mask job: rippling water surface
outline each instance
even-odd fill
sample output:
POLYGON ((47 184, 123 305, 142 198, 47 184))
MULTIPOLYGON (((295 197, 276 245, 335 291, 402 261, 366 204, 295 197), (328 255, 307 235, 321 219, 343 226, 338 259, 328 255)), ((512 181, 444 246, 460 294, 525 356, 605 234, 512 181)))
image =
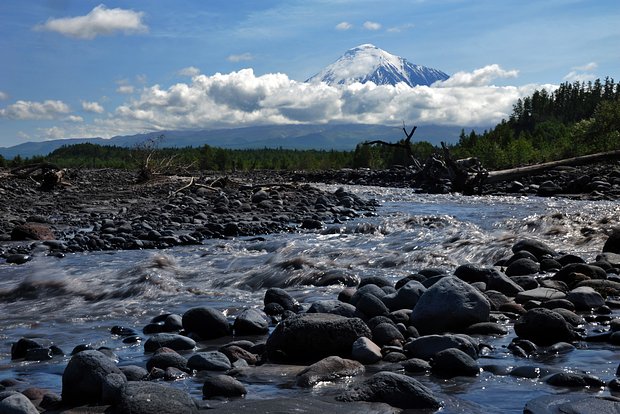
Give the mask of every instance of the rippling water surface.
MULTIPOLYGON (((252 239, 208 240, 204 245, 178 248, 162 251, 134 251, 69 255, 63 259, 47 257, 42 252, 29 264, 21 266, 0 265, 0 378, 23 378, 27 384, 48 388, 59 393, 61 377, 67 357, 43 363, 27 362, 12 363, 10 359, 10 345, 23 336, 41 336, 51 339, 68 354, 75 345, 86 343, 113 348, 119 357, 119 363, 145 365, 142 344, 126 345, 109 333, 114 324, 132 327, 139 331, 152 317, 165 312, 180 313, 194 306, 214 306, 232 317, 245 307, 261 307, 265 289, 273 286, 286 287, 302 302, 335 297, 342 286, 315 287, 310 284, 334 277, 351 280, 378 274, 395 280, 426 267, 437 267, 449 270, 468 262, 489 265, 510 254, 510 248, 519 238, 532 237, 543 241, 558 250, 576 254, 593 261, 606 239, 605 231, 619 222, 620 208, 616 203, 520 197, 479 197, 416 195, 406 190, 368 187, 352 187, 347 189, 363 197, 377 199, 381 205, 376 216, 326 226, 323 231, 267 236, 252 239)), ((564 392, 536 381, 483 373, 476 379, 439 380, 428 377, 418 378, 450 401, 448 412, 521 412, 526 401, 538 395, 564 392)), ((530 362, 554 367, 585 370, 607 381, 613 377, 620 358, 615 349, 600 345, 584 344, 571 354, 530 362)), ((261 398, 305 392, 318 393, 322 390, 302 391, 265 379, 249 384, 249 398, 261 398)), ((514 335, 493 340, 493 350, 479 362, 507 366, 526 365, 528 361, 518 360, 503 349, 514 335)), ((200 382, 192 379, 174 383, 200 397, 200 382)))

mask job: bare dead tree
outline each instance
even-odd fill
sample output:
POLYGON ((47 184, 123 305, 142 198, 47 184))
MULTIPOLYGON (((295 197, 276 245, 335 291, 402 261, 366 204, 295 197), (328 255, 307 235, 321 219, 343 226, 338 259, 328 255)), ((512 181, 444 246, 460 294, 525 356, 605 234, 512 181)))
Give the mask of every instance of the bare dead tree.
POLYGON ((420 163, 415 156, 411 148, 411 140, 418 126, 413 126, 413 128, 408 132, 403 121, 403 127, 402 129, 406 137, 405 139, 395 143, 379 140, 368 141, 363 143, 365 145, 379 145, 391 147, 402 148, 406 153, 412 164, 416 169, 416 170, 420 170, 422 167, 420 163))

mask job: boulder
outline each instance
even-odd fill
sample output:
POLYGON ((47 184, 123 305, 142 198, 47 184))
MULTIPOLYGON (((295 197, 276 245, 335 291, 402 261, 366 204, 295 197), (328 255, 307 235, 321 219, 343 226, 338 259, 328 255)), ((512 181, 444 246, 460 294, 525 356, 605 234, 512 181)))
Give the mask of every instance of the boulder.
POLYGON ((187 364, 188 368, 200 371, 204 370, 209 371, 226 371, 232 368, 231 362, 226 355, 218 351, 212 351, 208 352, 199 352, 193 355, 188 359, 187 364))
POLYGON ((402 286, 394 293, 386 295, 382 299, 383 303, 388 307, 390 311, 394 311, 404 309, 413 309, 417 303, 421 295, 426 291, 426 287, 419 282, 414 280, 411 280, 402 286))
POLYGON ((546 395, 535 398, 527 402, 522 412, 530 414, 565 414, 569 413, 590 414, 599 414, 616 413, 620 412, 620 401, 603 397, 598 397, 585 394, 575 393, 563 393, 556 395, 546 395))
POLYGON ((438 409, 442 406, 440 400, 433 395, 432 391, 413 378, 404 375, 391 372, 379 372, 368 379, 348 390, 336 397, 337 401, 348 402, 355 401, 378 402, 382 402, 401 409, 438 409))
POLYGON ((410 319, 411 324, 415 326, 420 333, 439 333, 451 331, 462 331, 472 324, 489 321, 490 311, 490 304, 483 294, 465 282, 454 276, 447 276, 438 281, 421 296, 412 313, 410 319))
POLYGON ((575 305, 576 310, 581 311, 589 311, 592 309, 598 308, 605 305, 605 301, 601 295, 591 287, 586 286, 582 286, 574 289, 570 291, 567 295, 567 299, 575 305))
POLYGON ((236 335, 262 335, 268 333, 269 324, 267 316, 264 312, 254 309, 246 309, 239 314, 234 321, 233 328, 236 335))
POLYGON ((318 300, 313 303, 307 311, 307 313, 326 313, 348 317, 352 317, 355 316, 356 310, 355 306, 348 303, 343 302, 339 300, 318 300))
POLYGON ((565 293, 559 290, 551 288, 545 287, 540 287, 528 290, 518 293, 515 298, 516 302, 521 304, 531 300, 544 302, 544 301, 556 299, 563 299, 567 296, 565 293))
POLYGON ((224 397, 228 398, 241 397, 247 394, 247 390, 241 382, 228 375, 215 375, 207 378, 204 383, 202 390, 204 399, 209 399, 217 397, 224 397))
POLYGON ((540 271, 540 265, 539 263, 527 258, 522 258, 517 260, 516 260, 507 267, 505 272, 507 276, 520 276, 536 274, 540 271))
POLYGON ((535 308, 529 310, 516 321, 514 325, 515 333, 521 338, 530 340, 538 345, 546 346, 551 345, 557 342, 570 342, 578 339, 579 337, 570 324, 557 312, 543 308, 535 308))
POLYGON ((374 342, 381 346, 385 345, 389 345, 402 344, 405 339, 403 335, 395 325, 391 323, 381 323, 372 328, 372 334, 374 342))
POLYGON ((434 355, 431 361, 432 373, 443 378, 451 378, 457 376, 477 376, 480 372, 480 368, 475 360, 469 355, 457 348, 448 348, 434 355))
POLYGON ((189 372, 187 364, 187 359, 174 351, 170 350, 166 351, 162 351, 166 348, 161 348, 147 361, 146 366, 147 371, 151 371, 153 368, 157 368, 165 370, 170 367, 178 369, 185 372, 189 372))
POLYGON ((223 313, 216 309, 208 307, 198 307, 187 310, 183 315, 182 320, 183 328, 188 332, 192 333, 205 340, 218 338, 230 335, 230 327, 227 318, 223 313))
POLYGON ((264 300, 264 305, 266 306, 272 303, 275 303, 279 305, 285 310, 296 312, 299 308, 298 302, 287 292, 283 289, 273 287, 268 289, 265 293, 264 300))
POLYGON ((154 352, 158 349, 164 347, 177 351, 191 350, 195 348, 196 342, 190 338, 178 334, 166 333, 157 333, 149 338, 145 343, 144 346, 146 352, 154 352))
POLYGON ((429 360, 441 351, 452 348, 457 348, 474 358, 478 358, 478 349, 477 342, 472 338, 466 335, 458 335, 449 334, 445 335, 429 335, 413 339, 404 346, 404 349, 411 357, 425 360, 429 360))
POLYGON ((372 294, 368 293, 363 293, 356 302, 356 309, 363 315, 370 318, 377 316, 383 316, 389 314, 389 310, 385 304, 381 300, 381 299, 372 294))
POLYGON ((382 358, 381 348, 371 340, 365 337, 361 337, 356 339, 352 345, 351 357, 355 360, 360 362, 364 364, 371 364, 380 361, 382 358))
POLYGON ((137 382, 129 381, 125 386, 120 396, 119 402, 111 407, 111 414, 175 414, 182 413, 195 414, 199 412, 195 403, 188 393, 179 389, 153 382, 137 382))
POLYGON ((32 402, 24 395, 17 392, 11 395, 10 395, 5 398, 0 398, 0 413, 7 414, 39 414, 39 412, 32 402))
POLYGON ((348 318, 336 315, 326 314, 303 314, 290 317, 280 322, 269 337, 266 344, 266 350, 269 358, 273 360, 316 360, 333 355, 349 357, 351 353, 352 345, 358 337, 371 337, 371 332, 367 325, 359 318, 348 318))
POLYGON ((523 250, 527 251, 533 254, 539 261, 546 256, 557 256, 557 253, 551 248, 544 243, 536 240, 530 239, 523 239, 514 244, 512 248, 513 254, 523 250))
POLYGON ((47 225, 39 223, 28 222, 28 223, 17 225, 12 229, 11 234, 11 240, 16 241, 39 240, 53 240, 56 238, 51 228, 47 225))
POLYGON ((601 252, 608 253, 620 254, 620 229, 616 228, 611 233, 605 243, 601 252))
POLYGON ((49 340, 44 338, 21 338, 16 342, 12 344, 11 349, 11 359, 18 359, 25 358, 29 350, 36 349, 40 349, 49 350, 53 343, 49 340))
POLYGON ((75 354, 70 360, 62 375, 62 402, 71 406, 96 403, 101 402, 102 392, 102 384, 105 378, 109 374, 118 374, 122 375, 122 373, 112 360, 102 353, 95 350, 87 350, 75 354))
POLYGON ((350 377, 359 375, 365 372, 364 366, 359 362, 349 359, 345 359, 335 356, 330 356, 315 363, 309 366, 297 375, 296 384, 302 387, 311 387, 322 381, 334 381, 344 377, 350 377))

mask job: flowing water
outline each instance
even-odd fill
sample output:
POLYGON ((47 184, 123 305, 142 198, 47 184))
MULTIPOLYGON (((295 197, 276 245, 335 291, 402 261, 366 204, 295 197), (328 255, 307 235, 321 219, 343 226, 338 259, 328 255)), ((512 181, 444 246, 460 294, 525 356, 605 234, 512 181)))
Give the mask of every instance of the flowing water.
MULTIPOLYGON (((592 261, 601 249, 606 237, 605 232, 619 221, 620 206, 615 203, 529 197, 469 197, 445 195, 418 195, 406 190, 369 187, 349 187, 348 191, 380 201, 376 216, 328 225, 323 231, 272 235, 252 239, 208 240, 201 246, 181 247, 163 251, 126 251, 69 255, 62 259, 45 256, 42 251, 29 263, 22 266, 0 265, 0 378, 21 378, 26 385, 37 386, 60 392, 62 371, 69 357, 53 359, 47 362, 11 362, 10 345, 22 337, 40 336, 50 339, 68 354, 77 344, 111 347, 117 354, 121 365, 135 364, 143 366, 147 358, 140 343, 128 345, 110 333, 111 326, 120 325, 140 330, 155 316, 167 312, 181 314, 193 306, 214 306, 232 317, 245 307, 261 307, 265 289, 272 286, 285 287, 301 302, 308 303, 320 298, 335 298, 342 286, 315 287, 308 284, 327 276, 353 279, 376 275, 385 276, 395 281, 422 268, 433 267, 449 270, 468 262, 489 265, 510 254, 510 248, 519 239, 532 237, 545 242, 557 250, 573 253, 592 261)), ((539 395, 568 392, 544 384, 539 380, 522 379, 483 372, 478 378, 442 380, 427 376, 418 378, 449 402, 445 412, 521 412, 526 401, 539 395)), ((478 362, 509 367, 520 365, 541 365, 562 369, 585 370, 606 380, 613 378, 620 359, 620 355, 611 345, 583 344, 570 354, 527 360, 515 358, 504 348, 514 336, 511 330, 510 336, 488 340, 493 349, 478 362)), ((336 391, 329 387, 306 391, 292 387, 290 378, 276 380, 266 372, 245 378, 249 391, 247 398, 264 398, 336 391)), ((199 378, 174 382, 198 398, 201 394, 199 378)), ((589 390, 591 394, 607 394, 605 390, 589 390)))

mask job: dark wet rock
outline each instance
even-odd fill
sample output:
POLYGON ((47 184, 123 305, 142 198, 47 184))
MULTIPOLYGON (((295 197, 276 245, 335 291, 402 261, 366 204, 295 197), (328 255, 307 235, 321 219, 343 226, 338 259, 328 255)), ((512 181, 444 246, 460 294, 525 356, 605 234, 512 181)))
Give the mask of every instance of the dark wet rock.
POLYGON ((309 366, 298 374, 296 380, 296 385, 303 387, 311 387, 322 381, 334 381, 344 377, 350 377, 359 375, 365 372, 364 365, 357 361, 348 359, 344 359, 336 356, 330 356, 315 363, 309 366))
POLYGON ((173 387, 151 382, 135 382, 131 381, 127 383, 122 392, 118 404, 111 407, 112 414, 172 414, 185 413, 192 414, 199 413, 195 403, 187 392, 173 387))
POLYGON ((349 303, 357 307, 357 303, 361 298, 363 296, 369 294, 374 296, 380 299, 387 295, 387 293, 379 287, 373 284, 367 284, 357 289, 350 299, 349 303))
POLYGON ((103 380, 102 384, 101 399, 101 403, 111 405, 116 404, 120 401, 122 393, 127 382, 127 378, 122 374, 116 374, 112 373, 107 375, 103 380))
POLYGON ((553 386, 562 387, 585 387, 589 386, 600 387, 604 386, 604 382, 597 378, 589 375, 583 374, 564 372, 561 372, 550 375, 544 379, 546 383, 553 386))
POLYGON ((483 293, 491 305, 491 311, 498 311, 502 305, 506 304, 512 301, 504 294, 498 291, 492 290, 488 290, 483 293))
POLYGON ((536 240, 530 239, 522 239, 512 246, 513 254, 523 250, 527 251, 531 253, 540 261, 545 256, 549 256, 553 257, 558 255, 554 250, 544 243, 536 240))
POLYGON ((189 372, 187 363, 187 359, 174 351, 170 349, 161 348, 156 351, 156 353, 147 361, 146 366, 147 371, 150 371, 154 368, 159 368, 164 370, 170 367, 178 369, 185 372, 189 372))
POLYGON ((490 310, 489 302, 482 293, 456 277, 450 276, 443 278, 425 292, 420 298, 411 315, 411 323, 422 333, 439 333, 451 331, 460 331, 477 322, 485 322, 489 320, 490 310))
POLYGON ((367 325, 359 318, 346 318, 338 315, 322 314, 304 314, 294 316, 280 322, 267 340, 266 347, 269 358, 273 360, 316 360, 333 355, 345 357, 350 355, 353 342, 360 337, 371 337, 371 332, 367 325))
POLYGON ((575 350, 577 348, 573 345, 565 342, 558 342, 547 348, 545 351, 548 354, 564 354, 569 353, 575 350))
POLYGON ((223 313, 216 309, 208 307, 196 307, 185 312, 182 317, 182 325, 185 330, 196 335, 202 339, 213 339, 223 337, 230 334, 230 327, 228 321, 223 313))
POLYGON ((78 405, 96 403, 101 401, 101 394, 103 379, 109 374, 122 374, 119 368, 106 356, 99 351, 91 350, 87 350, 76 354, 72 357, 64 371, 62 377, 62 399, 65 404, 74 406, 78 405))
POLYGON ((381 346, 388 345, 401 344, 405 338, 395 325, 390 323, 380 323, 372 329, 373 342, 381 346))
POLYGON ((214 375, 216 376, 207 377, 203 385, 202 391, 204 399, 209 399, 219 397, 224 397, 228 398, 241 397, 247 394, 247 389, 241 382, 230 376, 226 375, 214 375))
POLYGON ((395 283, 394 288, 399 289, 410 281, 415 281, 422 282, 427 279, 427 277, 418 273, 414 273, 400 279, 395 283))
POLYGON ((457 376, 476 376, 481 372, 477 362, 469 355, 457 348, 449 348, 436 353, 433 357, 430 364, 432 368, 431 371, 435 375, 446 378, 451 378, 457 376))
POLYGON ((592 309, 602 307, 605 303, 605 301, 601 295, 592 288, 587 286, 581 286, 583 287, 578 287, 570 291, 567 295, 567 299, 574 304, 576 309, 580 311, 588 311, 592 309))
POLYGON ((176 351, 185 351, 194 349, 196 345, 195 341, 188 337, 177 334, 167 333, 157 333, 149 338, 145 343, 144 346, 146 352, 154 352, 158 349, 164 347, 172 349, 176 351))
POLYGON ((515 299, 517 303, 524 303, 531 300, 539 301, 543 301, 555 299, 562 299, 566 298, 566 294, 563 292, 556 289, 544 287, 539 287, 534 289, 528 290, 521 292, 516 295, 515 299))
POLYGON ((510 277, 515 276, 520 276, 536 274, 540 271, 540 264, 537 262, 527 258, 523 258, 515 261, 508 266, 505 271, 506 275, 510 277))
POLYGON ((351 358, 364 364, 372 364, 381 360, 382 358, 381 348, 371 340, 366 337, 360 337, 354 341, 352 345, 351 358))
POLYGON ((264 298, 264 305, 266 306, 272 303, 276 303, 281 306, 285 310, 289 310, 295 312, 299 309, 299 305, 297 301, 287 292, 283 289, 279 288, 269 288, 266 292, 264 298))
POLYGON ((527 402, 523 410, 524 414, 610 414, 620 412, 620 400, 612 397, 599 397, 581 394, 562 394, 558 395, 545 395, 534 399, 527 402))
POLYGON ((338 414, 396 414, 401 413, 401 410, 382 403, 350 402, 343 404, 332 399, 313 395, 312 397, 294 397, 263 399, 239 399, 229 401, 218 407, 207 411, 214 414, 282 414, 287 413, 310 414, 323 414, 327 413, 338 414))
POLYGON ((392 282, 390 282, 387 278, 380 276, 367 276, 360 280, 359 286, 357 287, 361 287, 369 284, 373 284, 381 288, 387 286, 393 286, 392 282))
POLYGON ((570 286, 574 283, 575 279, 573 274, 580 274, 585 276, 591 279, 607 279, 607 275, 604 269, 600 268, 600 267, 587 264, 579 263, 571 263, 561 268, 553 277, 554 280, 558 280, 566 282, 570 286))
POLYGON ((43 338, 21 338, 16 342, 12 344, 11 349, 11 359, 18 359, 25 358, 29 350, 34 350, 38 349, 41 350, 48 351, 52 344, 50 340, 43 338))
POLYGON ((383 316, 389 314, 389 310, 385 304, 381 300, 381 299, 374 295, 369 293, 365 293, 360 295, 355 305, 357 310, 367 317, 370 318, 377 316, 383 316))
POLYGON ((400 374, 389 372, 379 372, 368 379, 348 390, 335 398, 339 401, 346 402, 356 401, 379 402, 383 402, 395 407, 406 409, 437 409, 441 407, 441 401, 433 395, 432 391, 413 378, 400 374))
POLYGON ((218 351, 212 351, 208 352, 199 352, 193 355, 188 359, 187 364, 188 368, 200 371, 204 370, 211 371, 226 371, 232 368, 231 362, 226 355, 218 351))
POLYGON ((233 364, 238 360, 242 360, 246 361, 250 365, 255 365, 258 360, 258 356, 240 346, 228 344, 220 348, 219 351, 225 355, 233 364))
POLYGON ((570 324, 575 327, 585 324, 586 322, 584 318, 569 310, 564 308, 556 308, 552 310, 559 314, 570 324))
POLYGON ((596 256, 596 261, 604 261, 612 265, 612 266, 617 268, 620 267, 620 253, 604 252, 596 256))
POLYGON ((414 374, 422 374, 430 371, 431 367, 430 363, 422 359, 416 358, 411 358, 401 362, 401 364, 406 372, 414 374))
POLYGON ((381 299, 385 305, 389 308, 390 311, 394 311, 404 309, 413 309, 417 303, 420 297, 427 289, 419 282, 412 279, 402 286, 394 293, 386 295, 381 299))
POLYGON ((520 366, 513 368, 508 375, 520 378, 525 378, 532 379, 544 377, 554 374, 559 372, 557 370, 548 368, 528 365, 524 366, 520 366))
POLYGON ((134 365, 129 365, 125 366, 118 367, 125 376, 128 381, 140 381, 145 379, 148 375, 148 371, 140 366, 134 365))
POLYGON ((354 317, 356 313, 356 307, 348 303, 343 302, 339 300, 320 300, 313 302, 307 312, 308 313, 326 313, 348 317, 354 317))
POLYGON ((0 398, 0 413, 5 414, 39 414, 39 412, 35 406, 25 395, 16 392, 4 398, 0 398))
POLYGON ((384 362, 391 363, 398 363, 407 360, 408 356, 403 353, 398 351, 391 351, 384 355, 383 360, 384 362))
POLYGON ((11 240, 17 241, 34 240, 53 240, 56 238, 52 230, 48 225, 40 223, 34 223, 30 223, 20 224, 14 227, 11 232, 11 240))
POLYGON ((470 335, 506 335, 508 334, 508 329, 500 324, 493 322, 481 322, 472 325, 467 328, 465 332, 470 335))
POLYGON ((17 253, 15 254, 10 254, 6 256, 6 263, 11 264, 15 264, 19 265, 24 264, 32 260, 32 256, 31 256, 27 254, 21 254, 17 253))
POLYGON ((567 299, 552 299, 541 303, 541 306, 550 309, 554 310, 562 308, 562 309, 566 309, 572 311, 576 310, 575 309, 575 304, 569 300, 567 299))
POLYGON ((620 229, 616 229, 613 230, 604 244, 602 250, 605 253, 609 253, 620 254, 620 229))
POLYGON ((256 309, 246 309, 237 316, 233 325, 235 335, 261 335, 268 332, 269 324, 265 313, 256 309))
POLYGON ((410 357, 419 358, 425 360, 429 360, 440 351, 451 348, 456 348, 463 351, 473 358, 477 358, 478 352, 477 341, 467 335, 457 334, 459 335, 450 334, 445 335, 429 335, 416 338, 404 345, 404 349, 410 357))
POLYGON ((597 280, 587 280, 579 282, 575 287, 587 286, 591 287, 604 296, 615 296, 620 295, 620 282, 616 281, 596 279, 597 280))
POLYGON ((563 266, 557 260, 549 258, 540 261, 540 270, 543 272, 558 271, 563 266))
POLYGON ((283 307, 280 304, 273 302, 266 305, 265 304, 264 310, 265 314, 269 315, 270 316, 275 316, 282 315, 285 311, 283 307))
POLYGON ((557 342, 570 342, 579 338, 578 334, 574 331, 571 325, 558 313, 554 311, 542 308, 535 308, 528 311, 517 320, 514 325, 515 333, 521 338, 530 340, 539 345, 551 345, 557 342))
POLYGON ((528 276, 515 276, 510 278, 511 280, 520 286, 524 290, 531 290, 536 288, 539 287, 539 283, 537 282, 536 278, 530 275, 528 276))
POLYGON ((323 229, 323 224, 320 220, 312 219, 304 219, 302 222, 301 227, 302 229, 311 230, 323 229))
POLYGON ((584 259, 580 257, 573 254, 565 254, 555 259, 563 266, 574 263, 586 263, 584 259))

